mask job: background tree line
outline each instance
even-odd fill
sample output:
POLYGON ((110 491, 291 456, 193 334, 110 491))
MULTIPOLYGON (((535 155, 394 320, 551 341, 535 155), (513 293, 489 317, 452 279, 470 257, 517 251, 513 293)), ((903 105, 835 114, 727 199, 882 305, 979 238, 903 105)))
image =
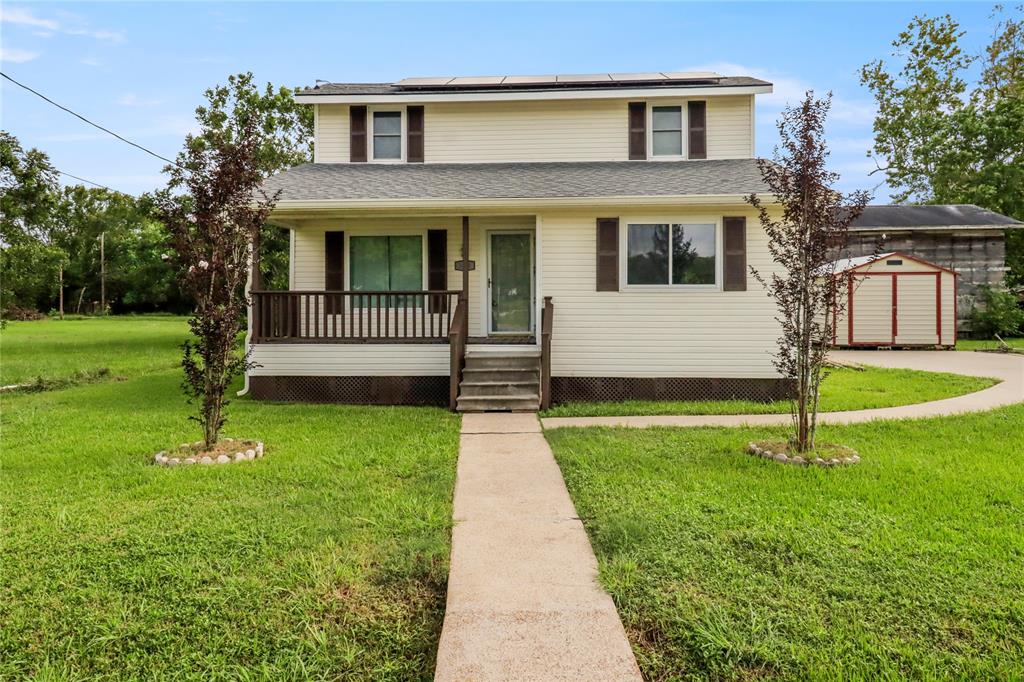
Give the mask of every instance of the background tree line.
MULTIPOLYGON (((63 287, 65 312, 95 312, 101 295, 101 272, 105 272, 105 297, 110 313, 163 311, 188 313, 194 303, 182 293, 170 255, 169 235, 155 208, 160 187, 137 197, 105 188, 76 185, 61 187, 58 173, 45 153, 37 149, 24 149, 14 135, 0 130, 0 311, 8 316, 55 310, 63 287), (103 235, 103 262, 101 268, 100 236, 103 235)), ((186 146, 199 152, 210 145, 215 137, 230 141, 251 124, 258 138, 255 157, 263 177, 312 159, 313 117, 311 108, 294 103, 292 89, 267 84, 258 88, 250 72, 229 77, 227 85, 218 85, 204 92, 207 102, 195 111, 202 133, 187 139, 186 146)), ((265 224, 261 237, 263 284, 271 288, 288 288, 288 240, 286 231, 265 224)))
MULTIPOLYGON (((872 92, 878 106, 872 149, 867 152, 877 164, 898 203, 973 203, 1024 221, 1024 24, 1021 5, 1009 11, 998 5, 993 11, 991 37, 983 51, 971 55, 960 46, 965 33, 953 16, 918 16, 895 38, 890 60, 877 59, 861 68, 860 81, 872 92)), ((100 188, 59 187, 58 174, 41 150, 23 150, 15 137, 3 132, 0 144, 0 313, 18 307, 47 311, 57 304, 59 272, 63 268, 67 309, 74 311, 78 300, 99 300, 99 234, 106 233, 107 297, 112 312, 160 310, 186 312, 192 305, 181 297, 170 266, 160 257, 167 251, 167 232, 154 214, 152 194, 134 197, 100 188)), ((195 115, 205 133, 189 139, 185 144, 200 147, 210 143, 210 134, 234 135, 252 120, 260 136, 257 157, 264 176, 312 159, 313 117, 311 108, 294 103, 291 88, 255 85, 251 72, 230 77, 227 84, 210 88, 195 115)), ((287 233, 267 225, 261 235, 265 287, 287 287, 287 233)), ((1024 288, 1024 229, 1007 232, 1007 285, 1024 288)))

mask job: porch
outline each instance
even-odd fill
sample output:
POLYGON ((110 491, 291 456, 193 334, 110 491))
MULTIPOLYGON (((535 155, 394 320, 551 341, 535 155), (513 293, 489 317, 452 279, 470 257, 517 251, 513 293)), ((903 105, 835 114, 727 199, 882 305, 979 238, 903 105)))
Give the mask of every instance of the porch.
MULTIPOLYGON (((550 331, 553 308, 551 301, 538 298, 536 218, 489 218, 477 222, 464 215, 458 230, 433 228, 449 222, 441 218, 344 220, 325 226, 292 225, 290 290, 272 290, 260 288, 257 249, 254 261, 248 341, 255 355, 262 358, 276 348, 292 356, 325 357, 323 353, 305 353, 298 349, 335 348, 329 355, 345 361, 321 372, 301 371, 306 376, 332 377, 330 385, 350 385, 349 394, 358 394, 364 384, 391 395, 429 385, 436 396, 438 380, 447 379, 449 408, 458 408, 460 395, 488 398, 491 388, 498 397, 495 409, 524 409, 524 400, 510 401, 522 374, 514 359, 532 351, 538 359, 536 387, 528 394, 536 397, 532 409, 549 404, 550 394, 543 379, 550 376, 550 331), (509 355, 512 381, 504 381, 499 367, 487 366, 487 376, 471 368, 472 378, 465 377, 468 350, 483 349, 490 365, 509 355), (376 366, 360 366, 360 360, 373 347, 376 366), (442 345, 448 345, 447 369, 437 365, 442 345), (311 280, 324 282, 324 288, 305 288, 311 280), (381 367, 388 358, 394 357, 394 367, 381 367), (378 282, 393 288, 368 288, 378 282), (409 360, 416 356, 424 358, 423 364, 409 360), (406 283, 406 288, 394 288, 395 282, 406 283), (418 278, 423 288, 414 288, 418 278)), ((299 383, 316 384, 310 377, 299 383)))

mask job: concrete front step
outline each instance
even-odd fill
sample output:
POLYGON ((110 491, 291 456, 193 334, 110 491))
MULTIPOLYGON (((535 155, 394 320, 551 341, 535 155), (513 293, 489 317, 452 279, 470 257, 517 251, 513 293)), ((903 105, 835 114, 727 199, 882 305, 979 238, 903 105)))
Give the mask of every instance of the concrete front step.
POLYGON ((470 396, 460 395, 457 402, 457 409, 461 412, 519 411, 536 411, 539 407, 539 397, 536 393, 531 395, 486 395, 470 396))
POLYGON ((539 394, 537 379, 525 381, 502 381, 498 380, 468 381, 464 379, 461 385, 461 395, 467 397, 490 396, 529 396, 539 394))

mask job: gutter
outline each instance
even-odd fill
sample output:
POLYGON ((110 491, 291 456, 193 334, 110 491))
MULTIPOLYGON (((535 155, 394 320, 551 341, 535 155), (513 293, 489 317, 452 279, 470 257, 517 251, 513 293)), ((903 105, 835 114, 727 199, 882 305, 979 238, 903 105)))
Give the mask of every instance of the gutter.
POLYGON ((745 194, 725 194, 721 195, 636 195, 584 197, 530 198, 445 199, 415 198, 361 200, 285 200, 277 202, 274 215, 297 211, 336 210, 369 210, 396 209, 400 211, 411 211, 419 209, 436 210, 453 210, 461 214, 470 210, 483 211, 490 209, 517 208, 587 208, 599 206, 630 206, 719 205, 746 205, 745 194))

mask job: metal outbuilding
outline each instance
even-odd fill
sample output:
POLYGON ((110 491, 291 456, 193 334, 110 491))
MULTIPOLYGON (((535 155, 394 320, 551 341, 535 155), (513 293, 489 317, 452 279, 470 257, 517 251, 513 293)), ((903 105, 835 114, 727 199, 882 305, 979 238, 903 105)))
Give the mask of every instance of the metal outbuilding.
POLYGON ((956 342, 956 298, 957 274, 950 269, 898 252, 890 252, 877 255, 843 259, 836 262, 834 269, 838 298, 833 314, 836 323, 833 330, 833 344, 840 347, 954 347, 956 342))

